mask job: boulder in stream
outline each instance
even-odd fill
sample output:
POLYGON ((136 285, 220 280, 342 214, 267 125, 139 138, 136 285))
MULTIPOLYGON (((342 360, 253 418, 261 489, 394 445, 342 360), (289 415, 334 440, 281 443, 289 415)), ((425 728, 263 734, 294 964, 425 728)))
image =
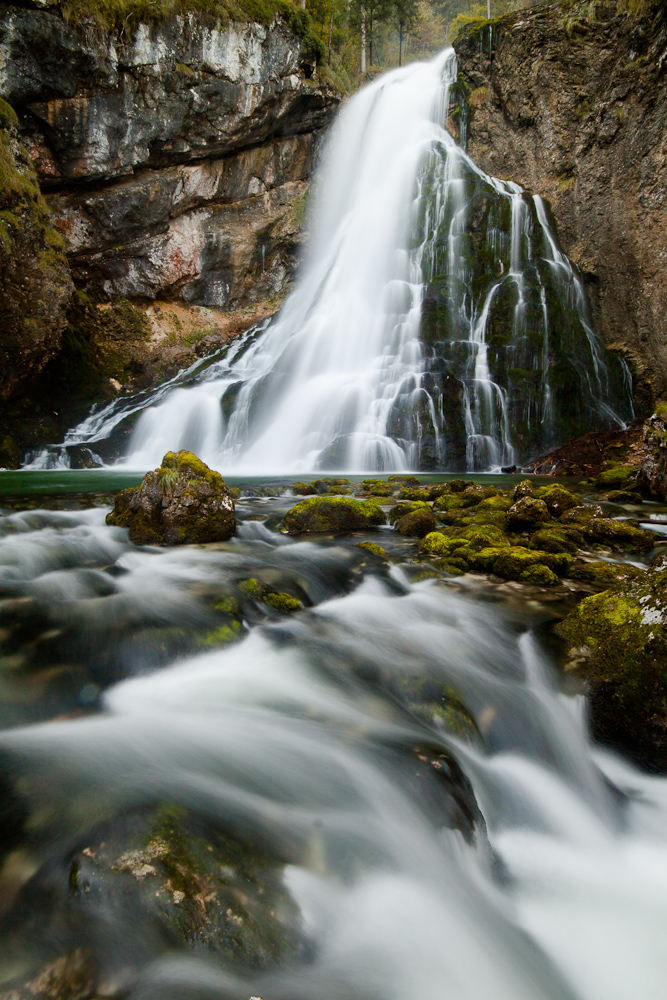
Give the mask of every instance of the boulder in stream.
POLYGON ((386 520, 385 514, 377 504, 369 500, 363 501, 345 497, 336 497, 318 496, 302 500, 287 512, 284 519, 284 525, 289 534, 314 533, 337 533, 364 530, 385 524, 386 520))
POLYGON ((584 666, 587 672, 589 708, 593 736, 605 744, 624 751, 652 770, 667 771, 667 568, 654 572, 636 571, 619 589, 605 591, 585 598, 554 630, 565 643, 570 666, 584 666))
POLYGON ((176 545, 225 541, 234 534, 236 527, 233 499, 227 486, 218 472, 212 470, 189 451, 165 454, 160 468, 147 473, 139 487, 124 490, 115 496, 114 510, 107 515, 106 523, 129 528, 129 539, 135 544, 176 545))

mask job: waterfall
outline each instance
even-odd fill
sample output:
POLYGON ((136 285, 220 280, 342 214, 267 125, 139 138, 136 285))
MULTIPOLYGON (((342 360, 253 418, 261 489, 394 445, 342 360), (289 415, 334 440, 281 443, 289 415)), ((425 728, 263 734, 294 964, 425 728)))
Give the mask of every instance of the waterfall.
POLYGON ((380 77, 349 100, 334 126, 314 188, 311 243, 296 287, 275 319, 256 328, 220 356, 198 364, 153 393, 116 400, 69 432, 63 446, 48 448, 33 459, 32 468, 68 464, 73 450, 84 445, 98 462, 105 462, 105 443, 120 424, 132 434, 122 463, 140 470, 155 465, 168 449, 188 448, 224 472, 298 473, 316 470, 384 471, 417 469, 485 471, 519 462, 588 430, 622 426, 632 414, 629 372, 622 361, 607 354, 593 332, 582 277, 559 249, 547 205, 512 182, 498 180, 481 171, 446 129, 452 92, 458 88, 455 52, 449 48, 431 62, 413 64, 380 77))

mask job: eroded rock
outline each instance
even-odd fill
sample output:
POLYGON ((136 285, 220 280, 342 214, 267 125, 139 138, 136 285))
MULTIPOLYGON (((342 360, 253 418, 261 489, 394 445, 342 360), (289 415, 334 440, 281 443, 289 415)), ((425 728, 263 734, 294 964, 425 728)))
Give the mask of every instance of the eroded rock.
POLYGON ((233 499, 220 474, 210 469, 190 452, 180 451, 176 454, 169 452, 165 455, 160 468, 148 473, 138 488, 122 490, 115 498, 114 509, 107 517, 107 523, 128 528, 130 540, 136 544, 176 545, 226 541, 234 534, 236 527, 233 499))

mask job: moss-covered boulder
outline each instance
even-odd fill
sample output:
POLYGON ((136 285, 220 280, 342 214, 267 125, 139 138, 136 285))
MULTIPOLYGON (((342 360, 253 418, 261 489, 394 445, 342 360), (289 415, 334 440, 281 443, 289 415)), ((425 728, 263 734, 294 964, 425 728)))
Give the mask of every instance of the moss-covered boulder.
POLYGON ((574 553, 584 546, 584 537, 582 531, 575 527, 563 527, 559 525, 540 529, 531 535, 529 547, 549 552, 565 552, 574 553))
POLYGON ((381 508, 373 501, 342 497, 317 496, 305 499, 289 510, 284 519, 284 525, 288 533, 295 535, 305 533, 340 533, 365 530, 385 524, 386 518, 381 508))
POLYGON ((550 514, 554 517, 558 518, 569 509, 574 509, 580 505, 580 499, 563 487, 559 485, 540 487, 534 494, 535 498, 544 501, 550 514))
POLYGON ((593 736, 605 743, 623 750, 647 765, 665 771, 667 765, 667 571, 647 574, 627 584, 618 592, 607 590, 584 599, 554 630, 564 642, 570 662, 586 665, 589 703, 593 736))
POLYGON ((617 587, 638 579, 645 577, 647 571, 628 563, 578 559, 574 562, 569 572, 569 576, 573 579, 595 584, 599 584, 608 587, 617 587))
POLYGON ((496 547, 481 550, 478 563, 480 567, 491 571, 496 575, 508 580, 519 580, 525 571, 536 565, 544 565, 557 575, 565 575, 568 571, 572 561, 571 556, 566 553, 552 553, 528 549, 521 546, 513 546, 505 548, 496 547))
POLYGON ((532 497, 534 494, 534 487, 531 480, 526 479, 518 483, 513 490, 513 499, 515 502, 525 497, 532 497))
POLYGON ((318 491, 313 484, 303 481, 298 481, 292 484, 292 490, 295 495, 304 496, 308 496, 317 495, 318 491))
POLYGON ((593 518, 605 518, 605 511, 598 505, 586 505, 582 504, 565 512, 559 519, 561 526, 568 525, 582 526, 586 524, 593 518))
POLYGON ((622 504, 641 504, 643 501, 641 494, 635 491, 629 490, 613 490, 608 493, 602 498, 610 502, 622 504))
POLYGON ((637 470, 634 466, 628 465, 615 465, 599 473, 594 479, 595 485, 600 489, 614 489, 627 488, 629 484, 634 484, 637 476, 637 470))
POLYGON ((234 503, 227 487, 219 473, 212 470, 190 452, 166 453, 159 468, 147 474, 138 488, 122 490, 116 497, 113 511, 107 515, 106 523, 129 528, 129 539, 136 544, 176 545, 225 541, 233 535, 236 529, 234 503))
POLYGON ((656 542, 656 535, 652 532, 643 530, 627 521, 619 521, 612 518, 602 517, 593 517, 583 527, 584 536, 591 542, 613 549, 628 549, 640 552, 648 551, 653 548, 656 542))
POLYGON ((529 567, 520 574, 519 581, 522 583, 540 586, 553 586, 558 584, 559 580, 557 576, 549 567, 542 563, 536 563, 529 567))
POLYGON ((519 532, 536 530, 541 525, 551 522, 552 519, 545 501, 525 496, 516 501, 510 508, 508 512, 508 523, 510 530, 519 532))
POLYGON ((411 511, 405 514, 396 521, 394 527, 399 533, 407 536, 421 538, 434 531, 437 525, 436 519, 429 505, 427 505, 411 511))

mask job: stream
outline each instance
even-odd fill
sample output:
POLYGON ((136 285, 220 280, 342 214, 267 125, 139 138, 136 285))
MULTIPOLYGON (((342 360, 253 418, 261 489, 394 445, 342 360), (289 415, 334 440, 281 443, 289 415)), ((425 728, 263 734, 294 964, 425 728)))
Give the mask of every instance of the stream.
MULTIPOLYGON (((512 583, 496 589, 482 578, 429 576, 415 559, 416 543, 387 528, 363 535, 294 539, 279 533, 280 519, 295 499, 279 484, 247 486, 237 506, 238 535, 226 543, 165 549, 133 547, 122 529, 105 526, 104 499, 91 492, 88 510, 79 498, 92 489, 109 490, 111 473, 15 473, 3 492, 35 491, 29 509, 4 508, 0 521, 0 790, 2 794, 2 976, 8 990, 61 954, 93 954, 98 982, 92 994, 70 986, 67 995, 280 1000, 445 997, 452 1000, 617 1000, 662 998, 667 974, 667 780, 643 774, 587 739, 584 703, 576 681, 564 686, 544 637, 544 625, 564 610, 512 583), (221 831, 261 850, 279 872, 279 892, 289 898, 297 944, 285 961, 238 964, 196 938, 180 944, 158 932, 149 903, 98 870, 100 851, 133 818, 165 803, 184 812, 213 838, 221 831), (243 582, 252 579, 294 596, 303 608, 288 616, 257 600, 243 582), (219 631, 233 604, 239 632, 231 637, 219 631), (364 541, 382 542, 390 562, 358 547, 364 541)), ((141 886, 150 884, 155 860, 140 869, 141 886)))

